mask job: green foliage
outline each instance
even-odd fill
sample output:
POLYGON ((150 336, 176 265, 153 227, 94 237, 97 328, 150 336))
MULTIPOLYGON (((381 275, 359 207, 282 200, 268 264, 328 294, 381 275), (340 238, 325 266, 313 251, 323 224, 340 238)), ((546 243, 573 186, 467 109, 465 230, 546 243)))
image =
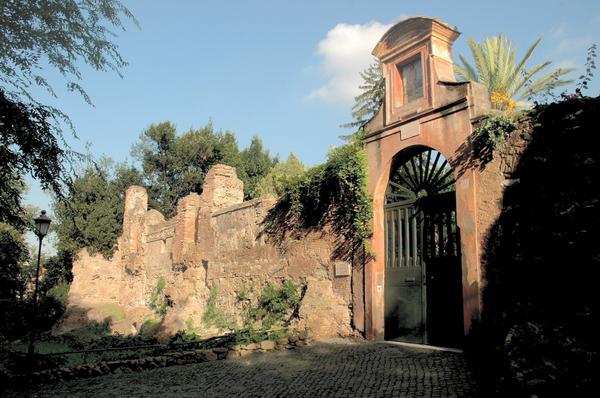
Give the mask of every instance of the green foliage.
POLYGON ((491 115, 481 121, 474 132, 474 138, 477 143, 492 150, 504 144, 510 135, 516 128, 516 124, 514 120, 508 116, 503 114, 496 115, 491 115))
POLYGON ((2 44, 0 54, 0 89, 12 88, 12 95, 24 97, 28 101, 34 101, 29 89, 36 86, 47 90, 51 95, 56 96, 43 72, 53 69, 59 72, 66 79, 66 89, 78 92, 89 102, 89 98, 80 84, 82 77, 79 65, 86 64, 97 71, 112 70, 120 74, 119 70, 127 65, 118 52, 118 46, 109 40, 116 36, 115 29, 125 30, 124 21, 129 19, 137 23, 129 10, 117 0, 47 0, 43 2, 31 0, 1 2, 0 7, 0 40, 2 44))
POLYGON ((66 307, 68 298, 68 293, 70 288, 70 284, 66 283, 61 283, 54 286, 48 291, 48 295, 52 297, 64 306, 66 307))
POLYGON ((368 121, 370 121, 377 113, 383 104, 385 97, 385 80, 383 74, 382 65, 380 61, 376 59, 367 69, 360 73, 363 82, 358 88, 363 92, 354 98, 355 103, 352 108, 352 114, 354 121, 343 125, 341 127, 362 129, 368 121))
POLYGON ((472 147, 474 158, 481 166, 486 164, 493 159, 493 154, 495 149, 504 145, 512 132, 516 130, 516 121, 509 115, 502 112, 497 114, 491 114, 479 122, 479 124, 473 133, 472 140, 472 147))
POLYGON ((237 344, 248 343, 254 343, 269 339, 276 339, 282 337, 288 333, 290 322, 297 315, 301 302, 305 288, 304 286, 291 280, 286 280, 280 285, 269 283, 263 288, 259 297, 253 303, 246 289, 242 289, 238 294, 238 299, 242 302, 243 312, 243 326, 235 331, 235 340, 237 344))
POLYGON ((170 338, 169 342, 172 344, 190 343, 197 342, 201 342, 202 340, 201 336, 196 332, 198 331, 192 330, 187 329, 185 330, 180 330, 174 335, 170 338))
POLYGON ((277 157, 271 157, 268 150, 264 148, 261 140, 258 136, 254 136, 249 146, 240 152, 240 156, 242 168, 239 173, 240 178, 244 183, 244 187, 245 199, 251 199, 260 196, 259 189, 259 183, 270 171, 278 161, 277 157))
POLYGON ((29 259, 29 254, 23 238, 23 234, 14 227, 0 222, 0 300, 11 300, 16 298, 18 294, 24 287, 20 279, 21 270, 24 265, 29 259))
POLYGON ((291 230, 317 228, 329 223, 334 229, 340 240, 336 254, 341 258, 350 258, 354 249, 364 243, 371 235, 372 210, 370 196, 367 189, 367 160, 361 139, 363 134, 358 134, 347 144, 331 150, 325 163, 312 168, 302 175, 289 180, 284 188, 276 208, 271 211, 267 219, 267 231, 273 235, 291 230))
POLYGON ((255 198, 257 182, 264 177, 276 162, 263 147, 259 137, 254 137, 249 147, 240 152, 234 135, 230 132, 215 132, 210 121, 207 125, 199 129, 188 131, 181 135, 177 135, 175 125, 169 122, 150 125, 141 135, 139 141, 132 149, 132 154, 142 165, 145 178, 144 182, 149 189, 150 207, 155 208, 168 218, 174 216, 178 200, 192 192, 201 192, 206 174, 215 163, 222 163, 235 167, 239 178, 243 181, 247 198, 255 198))
POLYGON ((536 40, 528 49, 522 59, 517 62, 512 42, 501 33, 497 36, 485 38, 481 44, 476 42, 472 38, 468 38, 468 44, 472 53, 474 65, 470 64, 463 55, 459 55, 462 65, 454 64, 456 74, 462 79, 479 82, 487 86, 491 95, 493 107, 500 110, 511 109, 516 106, 529 104, 516 102, 525 100, 543 91, 566 85, 573 81, 560 79, 574 68, 559 68, 544 75, 533 81, 532 79, 552 63, 547 61, 526 69, 526 65, 541 40, 536 40))
POLYGON ((214 326, 220 329, 233 330, 237 329, 234 323, 227 319, 225 315, 221 309, 217 307, 217 301, 218 291, 217 287, 210 288, 209 297, 207 301, 206 308, 202 318, 204 325, 208 328, 214 326))
POLYGON ((62 148, 48 120, 50 116, 49 112, 41 107, 33 106, 9 99, 0 87, 0 220, 21 229, 27 225, 27 221, 24 217, 24 210, 21 206, 21 198, 25 190, 22 178, 28 174, 39 180, 42 188, 50 191, 59 197, 63 197, 63 187, 69 185, 70 181, 68 165, 72 157, 68 152, 62 148))
POLYGON ((111 69, 118 73, 126 64, 119 54, 117 46, 109 40, 116 35, 112 28, 124 29, 123 20, 134 19, 129 10, 116 0, 50 0, 42 2, 36 0, 4 1, 0 3, 0 222, 7 222, 16 227, 19 222, 20 192, 14 181, 29 173, 40 182, 42 188, 52 192, 62 200, 64 188, 70 185, 69 164, 79 156, 65 147, 60 120, 73 128, 67 115, 55 108, 40 104, 32 95, 32 87, 46 89, 52 96, 56 96, 44 73, 53 69, 59 72, 66 80, 67 90, 79 92, 89 104, 89 99, 81 85, 80 65, 85 64, 97 70, 111 69))
POLYGON ((56 219, 54 229, 58 236, 59 241, 58 246, 61 251, 76 253, 85 246, 91 254, 100 253, 107 258, 111 257, 116 249, 116 242, 122 231, 122 227, 124 203, 124 193, 123 188, 141 177, 125 165, 120 165, 112 167, 109 160, 104 160, 97 164, 92 164, 87 167, 82 174, 75 179, 69 190, 66 201, 56 201, 54 205, 54 212, 56 219))
POLYGON ((256 194, 258 197, 262 196, 271 195, 277 197, 281 196, 284 192, 284 188, 289 182, 291 180, 303 174, 305 170, 304 164, 291 152, 286 161, 277 163, 257 184, 256 189, 256 194))
POLYGON ((158 317, 162 319, 166 314, 168 308, 172 306, 172 302, 169 296, 165 294, 164 289, 165 291, 166 283, 163 277, 160 277, 155 287, 151 293, 149 300, 149 306, 155 313, 158 317))
POLYGON ((287 280, 280 286, 276 286, 270 283, 264 287, 259 298, 256 306, 245 304, 245 327, 254 328, 258 323, 263 331, 267 331, 275 326, 285 326, 286 321, 284 318, 287 314, 288 318, 300 305, 300 286, 291 280, 287 280))
POLYGON ((160 327, 162 320, 148 319, 144 321, 140 327, 140 335, 144 337, 146 337, 153 336, 157 332, 159 327, 160 327))
POLYGON ((41 281, 40 290, 42 293, 50 290, 59 285, 69 285, 72 281, 73 277, 72 272, 72 268, 73 258, 72 253, 65 251, 60 251, 55 255, 43 260, 44 274, 41 281))

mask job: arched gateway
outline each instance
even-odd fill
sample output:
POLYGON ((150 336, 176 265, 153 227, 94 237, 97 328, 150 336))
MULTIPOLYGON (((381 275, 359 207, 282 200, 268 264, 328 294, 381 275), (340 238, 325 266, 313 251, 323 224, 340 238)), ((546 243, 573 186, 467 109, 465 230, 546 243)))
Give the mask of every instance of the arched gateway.
POLYGON ((460 232, 456 224, 455 182, 451 169, 441 153, 427 147, 418 146, 405 149, 394 158, 385 197, 384 212, 385 248, 385 338, 448 346, 459 346, 463 332, 460 241, 460 232))
POLYGON ((373 339, 388 339, 448 346, 460 346, 462 338, 480 314, 481 267, 480 258, 481 227, 477 221, 477 170, 464 169, 458 174, 460 154, 469 150, 468 140, 474 121, 490 108, 486 87, 473 82, 455 82, 450 47, 460 32, 436 18, 413 17, 402 21, 390 28, 375 47, 372 54, 382 61, 386 92, 384 104, 367 126, 369 133, 364 140, 368 156, 369 190, 373 197, 374 225, 371 247, 375 255, 364 266, 364 318, 355 310, 355 324, 363 326, 367 337, 373 339))

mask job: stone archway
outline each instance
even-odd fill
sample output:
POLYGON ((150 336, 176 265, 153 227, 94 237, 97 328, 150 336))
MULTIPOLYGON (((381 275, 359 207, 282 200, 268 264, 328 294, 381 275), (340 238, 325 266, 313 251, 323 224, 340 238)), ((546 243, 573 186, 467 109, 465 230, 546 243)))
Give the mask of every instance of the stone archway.
MULTIPOLYGON (((455 185, 455 220, 461 239, 456 241, 460 254, 460 284, 463 316, 461 337, 469 332, 473 322, 479 318, 481 283, 480 248, 484 226, 477 218, 477 195, 479 171, 462 167, 458 160, 465 151, 469 151, 469 137, 473 130, 473 125, 490 107, 487 88, 475 82, 455 82, 450 46, 460 33, 453 27, 435 18, 415 17, 401 21, 389 29, 373 50, 373 55, 382 61, 386 92, 385 101, 378 113, 366 126, 369 132, 364 140, 368 161, 368 187, 373 199, 373 235, 370 246, 374 256, 364 264, 364 324, 360 314, 355 311, 355 324, 364 326, 365 336, 370 339, 382 339, 386 337, 386 268, 385 201, 394 159, 407 148, 422 147, 433 148, 452 164, 455 185), (421 85, 422 89, 414 90, 414 95, 406 95, 404 85, 421 85), (421 67, 421 73, 403 75, 404 71, 421 67), (412 75, 417 76, 417 81, 407 81, 412 75)), ((436 337, 432 339, 443 345, 454 345, 436 337)), ((435 343, 425 338, 426 343, 435 343)))

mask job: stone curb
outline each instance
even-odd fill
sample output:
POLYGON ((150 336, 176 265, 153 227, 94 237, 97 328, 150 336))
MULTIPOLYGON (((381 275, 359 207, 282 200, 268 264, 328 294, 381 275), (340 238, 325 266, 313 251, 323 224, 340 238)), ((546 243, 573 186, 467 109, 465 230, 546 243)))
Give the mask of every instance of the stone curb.
POLYGON ((236 358, 259 352, 294 349, 311 344, 305 333, 297 337, 283 338, 276 341, 266 340, 259 343, 253 343, 228 347, 218 347, 210 349, 201 349, 172 352, 157 356, 140 358, 99 362, 95 364, 85 364, 70 368, 65 367, 35 372, 28 377, 22 374, 12 374, 8 373, 0 374, 0 378, 7 382, 45 383, 84 378, 95 377, 110 374, 120 374, 175 365, 181 365, 206 362, 236 358))

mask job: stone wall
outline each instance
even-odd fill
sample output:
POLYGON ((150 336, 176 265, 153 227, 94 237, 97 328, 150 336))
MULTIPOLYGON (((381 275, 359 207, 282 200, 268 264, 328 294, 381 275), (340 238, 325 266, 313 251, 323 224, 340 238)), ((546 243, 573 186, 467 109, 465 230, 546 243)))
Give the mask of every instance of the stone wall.
POLYGON ((160 333, 167 335, 192 326, 206 334, 217 333, 215 329, 205 330, 202 319, 211 289, 217 289, 217 306, 232 320, 241 322, 241 308, 236 294, 243 289, 257 295, 267 283, 277 283, 290 279, 307 284, 297 327, 308 330, 312 337, 320 338, 351 334, 351 264, 333 261, 334 238, 325 229, 289 239, 273 239, 264 231, 263 220, 276 201, 269 197, 243 202, 243 186, 232 167, 217 164, 207 174, 202 195, 192 193, 179 201, 175 217, 167 221, 157 210, 147 210, 148 199, 144 188, 133 186, 127 189, 123 228, 118 249, 110 261, 98 255, 90 256, 84 248, 73 266, 74 279, 71 287, 67 315, 58 330, 66 330, 83 325, 90 320, 110 322, 113 331, 121 333, 137 333, 144 320, 157 318, 149 307, 149 298, 161 277, 165 282, 165 292, 173 302, 160 326, 160 333))

